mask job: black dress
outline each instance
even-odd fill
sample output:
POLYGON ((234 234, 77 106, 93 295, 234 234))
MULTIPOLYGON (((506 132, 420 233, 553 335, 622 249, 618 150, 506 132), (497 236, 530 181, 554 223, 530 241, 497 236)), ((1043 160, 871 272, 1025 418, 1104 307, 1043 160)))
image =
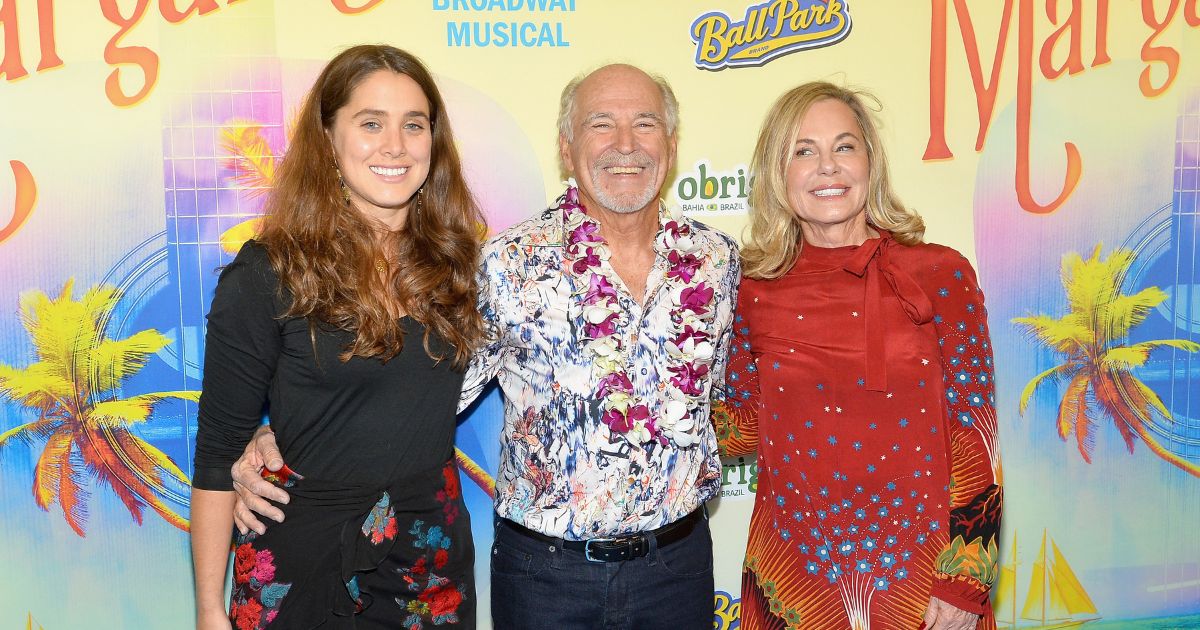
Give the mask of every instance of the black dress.
MULTIPOLYGON (((353 338, 349 332, 319 327, 312 334, 307 320, 280 317, 288 303, 263 246, 251 240, 222 272, 208 318, 203 391, 200 401, 193 486, 205 490, 232 490, 231 468, 267 411, 287 468, 269 478, 291 494, 283 523, 270 523, 265 535, 239 537, 235 551, 231 617, 235 628, 394 628, 475 627, 472 539, 453 455, 455 411, 464 376, 446 359, 437 362, 424 351, 424 326, 407 316, 399 322, 406 334, 403 351, 388 362, 357 357, 343 363, 337 356, 353 338)), ((429 342, 433 351, 451 357, 452 349, 436 338, 429 342)))

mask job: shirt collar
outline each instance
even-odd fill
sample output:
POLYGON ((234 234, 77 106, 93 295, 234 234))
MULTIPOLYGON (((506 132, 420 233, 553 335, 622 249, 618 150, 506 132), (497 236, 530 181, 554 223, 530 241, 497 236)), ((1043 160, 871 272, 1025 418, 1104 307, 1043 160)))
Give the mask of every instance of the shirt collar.
MULTIPOLYGON (((653 247, 658 257, 665 258, 670 250, 664 243, 661 237, 666 230, 668 223, 673 221, 680 224, 686 223, 687 219, 681 212, 671 210, 661 198, 658 201, 658 229, 653 240, 653 247)), ((560 214, 557 220, 559 236, 557 245, 566 246, 566 226, 560 211, 554 210, 560 214)), ((588 221, 599 224, 596 219, 585 212, 588 221)))

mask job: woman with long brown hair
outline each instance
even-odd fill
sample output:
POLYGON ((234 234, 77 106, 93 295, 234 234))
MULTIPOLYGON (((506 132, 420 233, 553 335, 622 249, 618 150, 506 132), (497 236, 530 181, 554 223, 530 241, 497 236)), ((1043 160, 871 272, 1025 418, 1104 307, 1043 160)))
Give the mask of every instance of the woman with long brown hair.
POLYGON ((485 329, 476 307, 476 274, 483 219, 464 182, 444 103, 430 74, 414 56, 388 45, 349 48, 326 65, 304 102, 268 204, 264 228, 222 272, 208 318, 203 394, 200 401, 192 508, 192 545, 196 581, 198 628, 352 628, 474 626, 473 547, 453 456, 455 413, 465 368, 485 329), (258 426, 265 408, 289 467, 272 476, 290 495, 285 521, 259 536, 251 532, 237 539, 230 612, 225 614, 223 595, 234 501, 230 468, 258 426))

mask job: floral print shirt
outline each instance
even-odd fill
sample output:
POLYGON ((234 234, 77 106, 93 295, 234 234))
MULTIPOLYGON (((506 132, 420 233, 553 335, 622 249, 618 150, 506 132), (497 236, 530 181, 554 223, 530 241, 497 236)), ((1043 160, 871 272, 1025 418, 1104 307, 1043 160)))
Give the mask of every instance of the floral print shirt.
POLYGON ((740 268, 735 241, 724 234, 660 207, 660 232, 655 241, 656 259, 648 277, 644 299, 640 304, 612 269, 602 249, 597 269, 615 286, 617 302, 627 323, 616 330, 634 396, 649 408, 650 423, 666 418, 676 350, 678 323, 670 321, 677 312, 679 291, 673 290, 671 252, 663 244, 663 234, 675 225, 689 225, 699 263, 694 276, 713 291, 711 316, 704 321, 715 347, 696 383, 702 394, 688 412, 697 439, 684 447, 669 439, 635 440, 606 425, 595 363, 598 356, 589 344, 583 303, 589 287, 588 268, 571 264, 564 213, 556 206, 490 239, 484 249, 480 285, 480 309, 491 331, 488 343, 477 353, 466 376, 460 409, 470 403, 497 376, 505 400, 495 504, 497 514, 545 535, 577 540, 651 530, 674 521, 696 510, 719 490, 720 464, 707 395, 722 385, 740 268))

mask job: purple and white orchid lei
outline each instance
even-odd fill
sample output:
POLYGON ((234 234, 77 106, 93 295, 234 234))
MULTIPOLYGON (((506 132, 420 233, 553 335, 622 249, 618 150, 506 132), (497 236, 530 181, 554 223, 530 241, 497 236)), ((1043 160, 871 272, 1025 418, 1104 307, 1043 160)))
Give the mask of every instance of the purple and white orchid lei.
POLYGON ((593 373, 597 379, 597 395, 601 400, 602 420, 612 433, 621 435, 633 445, 641 445, 653 440, 664 446, 670 441, 680 448, 694 445, 699 440, 694 413, 707 395, 705 384, 714 355, 712 330, 714 290, 699 279, 698 271, 703 261, 696 253, 699 243, 688 224, 674 218, 666 223, 656 240, 659 249, 666 252, 669 265, 667 281, 672 301, 670 338, 665 348, 669 356, 667 370, 670 374, 663 392, 664 402, 657 414, 652 413, 648 404, 636 395, 627 371, 628 361, 618 330, 629 324, 627 313, 620 307, 616 289, 602 262, 609 257, 608 247, 599 233, 599 225, 579 202, 578 190, 571 182, 555 208, 562 212, 565 229, 566 253, 570 271, 580 278, 578 295, 584 321, 585 348, 593 355, 593 373))

